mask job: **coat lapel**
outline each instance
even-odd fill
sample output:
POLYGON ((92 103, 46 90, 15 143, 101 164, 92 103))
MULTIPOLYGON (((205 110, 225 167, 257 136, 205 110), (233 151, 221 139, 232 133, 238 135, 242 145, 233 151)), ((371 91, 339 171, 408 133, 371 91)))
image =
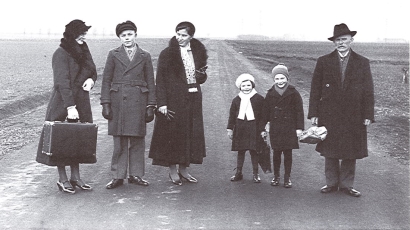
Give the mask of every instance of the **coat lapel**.
POLYGON ((123 46, 121 44, 121 46, 115 49, 114 52, 114 56, 125 66, 129 66, 130 62, 130 61, 123 46))
POLYGON ((347 64, 345 74, 345 78, 343 86, 343 89, 345 89, 347 88, 349 83, 350 83, 351 78, 353 77, 353 72, 355 68, 356 70, 355 64, 358 62, 354 60, 356 59, 356 53, 351 50, 350 51, 351 53, 347 64))
POLYGON ((334 79, 339 89, 342 87, 341 80, 341 76, 339 56, 339 55, 336 49, 334 52, 333 51, 329 57, 329 69, 332 70, 332 74, 334 77, 334 79))
MULTIPOLYGON (((145 57, 145 52, 139 47, 137 45, 137 49, 135 54, 133 58, 130 62, 125 71, 126 72, 132 69, 138 65, 138 64, 142 62, 144 55, 145 57)), ((127 58, 129 61, 128 55, 127 58)), ((125 54, 125 49, 124 52, 125 54)))

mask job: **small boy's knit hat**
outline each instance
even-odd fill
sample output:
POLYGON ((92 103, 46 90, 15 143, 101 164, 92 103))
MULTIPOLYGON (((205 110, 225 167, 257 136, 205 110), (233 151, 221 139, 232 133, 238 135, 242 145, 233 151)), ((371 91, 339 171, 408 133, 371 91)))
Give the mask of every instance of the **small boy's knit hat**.
POLYGON ((248 80, 253 82, 255 83, 254 77, 252 75, 245 73, 243 74, 242 74, 239 76, 238 77, 236 80, 235 84, 240 90, 241 83, 248 80))
POLYGON ((274 78, 277 74, 283 74, 289 81, 289 75, 288 68, 282 63, 280 63, 272 69, 272 74, 274 78))

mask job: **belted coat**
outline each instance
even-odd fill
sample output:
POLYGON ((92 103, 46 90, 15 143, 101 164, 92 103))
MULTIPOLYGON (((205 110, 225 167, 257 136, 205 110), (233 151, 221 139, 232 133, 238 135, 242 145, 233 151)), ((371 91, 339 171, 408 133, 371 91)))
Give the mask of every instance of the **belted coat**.
POLYGON ((113 115, 111 120, 108 120, 108 134, 115 136, 135 136, 142 137, 146 135, 146 128, 145 115, 147 105, 156 105, 155 84, 153 67, 150 53, 138 47, 132 60, 130 60, 123 45, 110 51, 107 58, 103 74, 101 93, 101 104, 110 103, 113 115))
POLYGON ((372 76, 368 59, 351 50, 345 72, 345 78, 342 85, 341 78, 341 71, 338 51, 336 50, 329 54, 321 57, 317 61, 312 80, 311 87, 308 118, 318 117, 318 126, 325 126, 328 132, 327 136, 325 140, 317 144, 316 149, 324 157, 343 159, 360 159, 368 156, 367 141, 367 127, 363 124, 365 119, 374 120, 374 92, 372 76))

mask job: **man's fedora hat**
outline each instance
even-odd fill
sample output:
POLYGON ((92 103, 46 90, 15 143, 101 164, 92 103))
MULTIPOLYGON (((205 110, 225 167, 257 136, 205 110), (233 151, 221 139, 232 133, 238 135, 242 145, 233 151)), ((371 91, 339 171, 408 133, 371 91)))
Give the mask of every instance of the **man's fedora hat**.
POLYGON ((342 35, 350 34, 352 37, 358 32, 356 31, 350 31, 350 30, 346 24, 342 23, 338 25, 333 26, 335 27, 334 28, 333 36, 328 38, 328 40, 332 41, 336 38, 342 35))

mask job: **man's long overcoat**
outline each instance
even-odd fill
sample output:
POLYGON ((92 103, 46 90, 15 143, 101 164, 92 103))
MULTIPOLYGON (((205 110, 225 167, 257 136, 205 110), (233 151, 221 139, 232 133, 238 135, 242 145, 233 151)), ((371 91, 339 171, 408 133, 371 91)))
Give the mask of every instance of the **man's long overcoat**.
POLYGON ((314 72, 312 80, 310 97, 308 118, 318 117, 318 126, 325 126, 328 131, 328 135, 324 141, 317 144, 316 150, 324 157, 343 159, 360 159, 368 156, 367 143, 367 129, 363 123, 366 118, 374 122, 374 93, 372 76, 368 59, 356 53, 352 49, 345 72, 345 77, 343 85, 341 81, 341 73, 339 57, 337 50, 335 51, 318 59, 314 72))

